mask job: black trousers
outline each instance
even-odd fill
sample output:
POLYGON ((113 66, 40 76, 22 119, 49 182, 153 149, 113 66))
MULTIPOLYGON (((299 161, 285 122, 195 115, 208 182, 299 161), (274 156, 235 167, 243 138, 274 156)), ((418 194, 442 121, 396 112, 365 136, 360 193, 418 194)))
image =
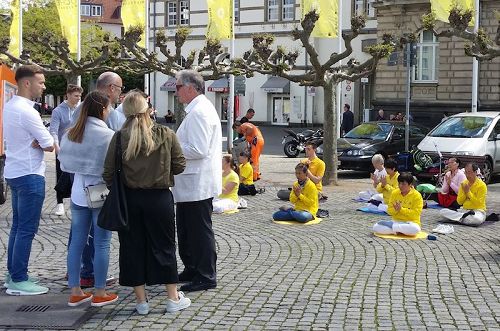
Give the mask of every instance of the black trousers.
POLYGON ((130 228, 128 231, 118 231, 120 245, 119 254, 119 264, 120 268, 119 283, 123 286, 131 286, 165 284, 174 284, 178 283, 175 237, 174 204, 172 194, 169 189, 134 189, 126 188, 129 224, 130 228))
MULTIPOLYGON (((57 183, 62 174, 62 171, 60 167, 60 162, 56 155, 56 183, 57 183)), ((56 190, 56 195, 57 203, 59 204, 63 203, 64 195, 64 193, 56 190)))
POLYGON ((212 227, 212 198, 201 201, 187 202, 177 202, 177 212, 176 216, 177 224, 177 233, 179 244, 179 255, 185 267, 185 271, 194 275, 193 281, 205 281, 216 282, 216 263, 217 257, 214 233, 212 227))

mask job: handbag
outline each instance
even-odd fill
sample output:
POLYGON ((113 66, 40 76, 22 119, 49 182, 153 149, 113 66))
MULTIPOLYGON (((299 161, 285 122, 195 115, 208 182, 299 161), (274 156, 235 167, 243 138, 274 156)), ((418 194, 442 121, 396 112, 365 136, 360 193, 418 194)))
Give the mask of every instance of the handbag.
POLYGON ((111 187, 98 216, 98 220, 97 223, 101 228, 112 231, 123 231, 129 229, 127 203, 124 184, 123 181, 122 162, 121 133, 119 130, 116 135, 115 162, 115 171, 113 175, 113 181, 111 187))
POLYGON ((101 208, 103 205, 109 192, 108 188, 107 188, 106 184, 102 184, 90 185, 86 187, 85 188, 84 190, 86 195, 88 207, 93 209, 97 208, 101 208))

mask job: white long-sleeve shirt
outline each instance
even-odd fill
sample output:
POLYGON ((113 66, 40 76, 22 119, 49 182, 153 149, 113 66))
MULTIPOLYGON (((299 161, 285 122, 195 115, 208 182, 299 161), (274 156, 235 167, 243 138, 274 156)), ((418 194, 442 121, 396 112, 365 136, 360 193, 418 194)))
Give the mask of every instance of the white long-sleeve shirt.
POLYGON ((16 178, 34 174, 44 176, 45 172, 44 151, 39 148, 33 148, 32 144, 35 139, 43 149, 54 145, 54 139, 44 125, 39 113, 33 108, 34 102, 21 96, 16 95, 5 105, 3 115, 3 128, 6 151, 6 160, 4 174, 5 178, 16 178))

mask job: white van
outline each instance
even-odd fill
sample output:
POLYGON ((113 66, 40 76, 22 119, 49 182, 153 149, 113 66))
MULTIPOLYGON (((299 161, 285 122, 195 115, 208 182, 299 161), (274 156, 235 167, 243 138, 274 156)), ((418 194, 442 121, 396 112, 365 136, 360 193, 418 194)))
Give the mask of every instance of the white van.
POLYGON ((447 118, 428 133, 426 137, 419 143, 418 148, 427 154, 436 154, 440 151, 443 155, 450 156, 452 154, 458 156, 481 156, 486 157, 482 173, 488 183, 491 178, 491 174, 500 172, 500 112, 477 112, 473 113, 460 113, 447 118))

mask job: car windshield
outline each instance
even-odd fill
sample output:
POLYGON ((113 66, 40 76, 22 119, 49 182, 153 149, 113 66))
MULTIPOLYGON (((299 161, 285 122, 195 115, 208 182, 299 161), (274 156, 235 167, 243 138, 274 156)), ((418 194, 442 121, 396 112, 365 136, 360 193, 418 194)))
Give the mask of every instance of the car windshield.
POLYGON ((380 140, 385 140, 391 131, 393 125, 388 123, 363 123, 350 131, 343 138, 361 139, 380 140))
POLYGON ((451 117, 437 126, 430 134, 431 137, 439 137, 478 138, 483 136, 492 122, 492 118, 483 117, 475 116, 467 116, 463 117, 451 117))

